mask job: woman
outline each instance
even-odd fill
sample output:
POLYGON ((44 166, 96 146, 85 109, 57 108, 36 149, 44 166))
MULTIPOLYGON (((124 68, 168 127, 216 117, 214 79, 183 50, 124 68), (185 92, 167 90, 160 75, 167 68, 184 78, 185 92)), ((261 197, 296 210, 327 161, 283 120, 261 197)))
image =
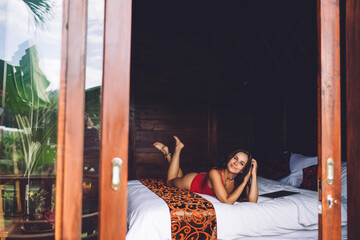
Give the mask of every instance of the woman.
POLYGON ((237 200, 242 201, 257 202, 258 197, 257 176, 257 163, 247 151, 241 150, 234 151, 227 156, 223 164, 220 168, 213 168, 207 173, 196 173, 194 172, 184 175, 179 165, 180 157, 180 153, 184 145, 176 136, 174 136, 176 144, 172 159, 167 146, 159 142, 155 142, 154 146, 161 151, 169 162, 169 167, 167 176, 166 185, 176 187, 194 192, 216 196, 221 202, 229 204, 234 204, 237 200), (250 176, 252 177, 251 182, 249 182, 250 176))

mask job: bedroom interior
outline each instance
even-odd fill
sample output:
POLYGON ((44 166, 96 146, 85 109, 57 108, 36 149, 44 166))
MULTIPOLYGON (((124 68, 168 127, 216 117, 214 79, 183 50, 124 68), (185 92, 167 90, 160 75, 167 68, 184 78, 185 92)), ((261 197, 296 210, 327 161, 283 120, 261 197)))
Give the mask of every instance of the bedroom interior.
POLYGON ((182 167, 185 171, 204 171, 213 165, 227 153, 239 148, 249 149, 259 162, 259 171, 264 172, 271 158, 277 157, 285 150, 310 156, 317 156, 317 64, 318 58, 316 8, 316 2, 312 1, 232 1, 222 4, 212 1, 204 3, 155 4, 144 1, 133 2, 132 39, 131 93, 129 168, 129 179, 145 177, 163 177, 166 172, 167 163, 151 144, 156 141, 164 142, 173 151, 173 135, 179 136, 185 144, 181 160, 182 167))
MULTIPOLYGON (((273 206, 277 213, 285 213, 274 221, 270 210, 264 214, 248 203, 227 209, 214 198, 203 196, 217 211, 219 239, 255 239, 266 232, 266 223, 260 228, 245 219, 243 233, 235 225, 244 211, 269 224, 269 229, 282 229, 270 239, 297 239, 300 235, 312 239, 335 239, 342 234, 343 239, 356 239, 360 238, 359 192, 357 184, 360 180, 359 170, 360 94, 360 48, 358 44, 360 29, 360 7, 355 0, 338 1, 326 0, 310 1, 262 0, 180 2, 176 3, 122 0, 107 0, 104 8, 94 12, 97 1, 59 0, 56 5, 63 4, 63 13, 58 16, 62 21, 58 26, 63 38, 57 42, 57 50, 61 49, 61 72, 59 94, 50 92, 49 97, 59 97, 58 104, 59 123, 55 122, 53 114, 50 122, 57 124, 57 137, 50 140, 57 150, 50 167, 44 163, 39 171, 27 178, 9 170, 1 159, 0 180, 1 197, 0 220, 0 238, 9 240, 22 239, 26 234, 31 239, 111 239, 115 236, 120 239, 139 239, 134 233, 149 235, 147 231, 157 231, 168 236, 169 232, 161 232, 170 222, 167 206, 159 208, 158 201, 149 192, 137 179, 164 178, 168 165, 162 154, 153 147, 155 140, 168 144, 171 153, 174 147, 173 135, 179 136, 185 145, 181 158, 181 166, 184 171, 205 171, 218 162, 227 153, 240 147, 250 150, 259 163, 259 190, 261 194, 282 190, 294 191, 301 193, 273 200, 260 197, 260 206, 273 206), (45 198, 46 206, 55 207, 51 212, 51 222, 47 220, 47 232, 27 232, 22 217, 26 210, 25 190, 30 191, 30 178, 35 188, 44 185, 51 194, 45 198), (341 168, 335 168, 335 179, 341 179, 341 184, 327 185, 324 156, 334 156, 337 161, 341 154, 341 168), (324 201, 317 201, 317 163, 321 169, 322 191, 318 194, 324 201), (93 23, 105 27, 104 34, 99 38, 94 38, 93 23), (103 70, 94 76, 90 65, 84 65, 84 61, 95 64, 103 70), (92 88, 87 86, 88 77, 97 78, 101 83, 92 88), (91 55, 96 51, 85 49, 100 38, 96 56, 91 55), (336 27, 338 2, 340 6, 340 33, 336 27), (322 207, 322 214, 318 214, 313 206, 322 207), (230 221, 225 228, 223 219, 229 216, 230 221), (150 223, 132 217, 138 214, 150 223), (325 201, 325 194, 335 197, 325 201), (151 209, 164 216, 158 218, 151 209), (337 60, 341 60, 340 71, 337 67, 337 60), (338 94, 339 87, 341 83, 341 101, 338 94), (288 213, 283 206, 292 206, 288 213), (341 115, 337 106, 341 102, 341 115), (337 136, 341 130, 341 143, 337 136), (104 17, 96 14, 105 11, 104 17), (319 31, 319 26, 329 31, 319 31), (342 205, 337 204, 341 196, 342 205)), ((9 68, 0 74, 9 82, 27 71, 11 62, 2 61, 0 65, 9 68)), ((5 107, 5 122, 4 127, 18 127, 11 117, 12 109, 5 107)), ((14 32, 20 32, 17 27, 6 27, 7 47, 14 32)), ((36 47, 27 53, 32 55, 29 59, 37 59, 36 47)), ((40 69, 43 58, 39 44, 40 69)), ((7 92, 6 99, 12 95, 7 92)))
MULTIPOLYGON (((168 164, 161 155, 151 144, 156 141, 161 141, 173 149, 172 135, 178 135, 185 144, 181 159, 181 167, 186 171, 203 171, 214 165, 226 153, 238 148, 250 149, 259 163, 259 175, 272 179, 279 179, 279 159, 284 151, 311 156, 318 156, 318 115, 317 102, 318 54, 317 3, 312 1, 235 1, 219 5, 211 2, 206 5, 200 4, 179 4, 175 6, 164 4, 155 5, 137 2, 133 4, 132 41, 130 136, 129 163, 129 180, 149 177, 164 178, 168 164)), ((345 28, 342 26, 341 37, 342 41, 341 58, 345 58, 344 41, 345 28)), ((345 101, 342 101, 343 138, 345 139, 345 101)), ((346 161, 346 144, 342 142, 342 161, 346 161)), ((341 6, 341 23, 344 27, 344 1, 341 6)), ((345 81, 342 81, 342 98, 344 99, 345 81)), ((345 74, 344 60, 340 76, 345 74)), ((136 220, 129 220, 135 224, 136 220)))

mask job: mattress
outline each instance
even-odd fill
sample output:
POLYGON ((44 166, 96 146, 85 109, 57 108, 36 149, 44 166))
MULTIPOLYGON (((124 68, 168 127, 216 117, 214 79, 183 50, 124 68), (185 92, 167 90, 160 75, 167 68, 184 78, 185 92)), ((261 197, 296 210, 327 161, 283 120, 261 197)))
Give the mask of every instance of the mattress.
MULTIPOLYGON (((258 177, 258 183, 259 195, 266 193, 283 190, 300 192, 297 194, 276 198, 271 198, 259 196, 258 203, 243 202, 232 205, 221 203, 217 198, 203 194, 199 194, 212 203, 215 209, 217 221, 217 233, 219 240, 262 239, 317 239, 318 231, 317 192, 309 190, 301 189, 272 180, 260 177, 258 177)), ((137 180, 130 180, 128 184, 127 232, 126 240, 152 239, 157 240, 166 240, 171 239, 171 225, 169 209, 163 200, 137 180)), ((343 229, 343 239, 346 239, 346 233, 347 209, 346 202, 342 202, 342 214, 341 218, 343 229)))

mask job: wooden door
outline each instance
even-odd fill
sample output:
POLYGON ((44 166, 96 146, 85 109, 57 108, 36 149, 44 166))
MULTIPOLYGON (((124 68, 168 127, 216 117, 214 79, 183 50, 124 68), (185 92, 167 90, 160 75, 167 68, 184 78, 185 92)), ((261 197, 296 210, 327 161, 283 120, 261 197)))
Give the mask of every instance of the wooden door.
POLYGON ((101 148, 100 178, 99 231, 100 239, 106 240, 111 239, 125 239, 126 234, 127 200, 128 147, 129 131, 130 81, 130 50, 131 28, 131 0, 105 0, 105 21, 104 44, 103 84, 102 103, 102 125, 101 148), (119 189, 115 190, 111 187, 111 169, 113 158, 119 158, 123 161, 121 169, 121 184, 119 189))
MULTIPOLYGON (((100 195, 99 200, 99 230, 98 239, 125 239, 126 231, 127 170, 129 115, 130 68, 131 0, 105 0, 103 73, 101 111, 100 177, 99 186, 100 195), (122 159, 120 185, 117 189, 112 187, 112 162, 114 158, 122 159)), ((59 104, 58 157, 57 169, 56 208, 56 239, 81 239, 83 177, 84 137, 85 62, 86 54, 87 1, 79 0, 63 0, 64 15, 63 13, 62 61, 61 80, 59 104)))
POLYGON ((331 0, 318 0, 318 30, 319 54, 318 77, 318 131, 319 141, 318 145, 319 165, 318 197, 319 199, 319 239, 341 239, 341 194, 340 190, 341 160, 341 128, 340 95, 340 30, 339 1, 331 0))
POLYGON ((64 0, 63 3, 61 69, 59 100, 57 163, 56 194, 55 209, 55 239, 80 239, 81 235, 82 201, 83 156, 84 123, 85 77, 86 36, 87 6, 87 2, 80 0, 64 0))

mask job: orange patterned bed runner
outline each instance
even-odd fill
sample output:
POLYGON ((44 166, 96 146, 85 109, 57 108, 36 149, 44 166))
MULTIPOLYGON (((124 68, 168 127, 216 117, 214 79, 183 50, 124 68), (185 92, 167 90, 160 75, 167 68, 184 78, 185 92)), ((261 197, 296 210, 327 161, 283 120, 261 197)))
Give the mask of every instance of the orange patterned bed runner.
POLYGON ((217 239, 216 220, 215 211, 212 204, 204 198, 194 193, 173 187, 169 187, 165 185, 163 180, 155 179, 141 179, 140 181, 147 187, 160 197, 167 203, 170 210, 171 220, 172 240, 213 240, 217 239))

